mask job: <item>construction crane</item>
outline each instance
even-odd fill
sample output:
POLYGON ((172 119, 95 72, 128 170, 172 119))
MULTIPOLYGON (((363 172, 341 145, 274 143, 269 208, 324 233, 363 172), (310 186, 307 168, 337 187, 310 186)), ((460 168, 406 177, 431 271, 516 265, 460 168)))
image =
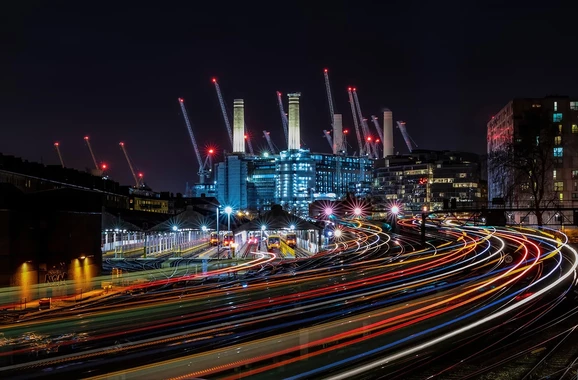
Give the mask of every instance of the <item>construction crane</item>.
POLYGON ((270 137, 270 132, 265 130, 263 130, 263 134, 268 144, 270 151, 271 154, 275 154, 275 150, 274 145, 270 137))
POLYGON ((288 145, 288 118, 283 106, 282 97, 282 93, 278 91, 277 92, 278 105, 282 120, 283 128, 285 136, 285 141, 287 147, 288 145))
POLYGON ((222 113, 223 118, 226 126, 230 141, 231 147, 233 147, 233 135, 231 126, 227 112, 224 100, 218 83, 216 78, 213 78, 212 80, 215 86, 222 113))
POLYGON ((383 131, 380 127, 377 116, 371 115, 371 119, 376 129, 378 134, 381 141, 383 141, 383 131))
POLYGON ((370 138, 371 136, 369 132, 369 128, 367 123, 367 119, 364 118, 361 109, 360 104, 357 93, 356 88, 353 88, 353 95, 358 115, 361 124, 365 142, 366 144, 366 153, 375 157, 375 152, 371 143, 370 145, 370 138))
POLYGON ((96 159, 90 143, 89 136, 85 136, 84 139, 86 143, 92 159, 96 170, 99 171, 100 169, 96 159))
POLYGON ((406 127, 406 123, 402 121, 399 121, 395 123, 397 123, 397 128, 401 131, 402 135, 410 153, 413 151, 412 141, 414 146, 417 147, 417 145, 413 139, 411 137, 407 131, 406 127))
POLYGON ((324 76, 326 89, 330 115, 330 123, 333 129, 334 125, 334 106, 331 89, 328 74, 328 69, 324 69, 324 76))
POLYGON ((143 177, 143 173, 136 173, 134 167, 126 149, 125 144, 124 142, 120 142, 119 144, 123 152, 128 164, 131 171, 131 173, 135 182, 135 187, 138 188, 142 186, 143 177))
POLYGON ((65 168, 65 166, 61 153, 59 145, 59 142, 55 142, 54 145, 56 151, 58 155, 62 168, 65 168))
POLYGON ((359 124, 356 113, 356 109, 355 104, 353 98, 352 89, 350 86, 348 89, 348 94, 353 118, 356 135, 359 149, 359 155, 362 156, 364 151, 363 146, 364 142, 361 136, 361 134, 359 124))
POLYGON ((204 179, 210 177, 211 167, 211 155, 208 155, 204 162, 202 158, 195 138, 193 132, 191 124, 185 107, 183 97, 178 99, 182 112, 183 116, 195 153, 198 162, 199 168, 197 173, 199 176, 199 183, 204 185, 204 179))
POLYGON ((323 130, 324 135, 328 142, 333 152, 333 143, 332 138, 330 132, 331 131, 323 130))
POLYGON ((244 135, 244 139, 246 140, 249 151, 252 156, 256 155, 254 153, 254 152, 251 140, 249 135, 247 134, 249 133, 245 133, 244 135))

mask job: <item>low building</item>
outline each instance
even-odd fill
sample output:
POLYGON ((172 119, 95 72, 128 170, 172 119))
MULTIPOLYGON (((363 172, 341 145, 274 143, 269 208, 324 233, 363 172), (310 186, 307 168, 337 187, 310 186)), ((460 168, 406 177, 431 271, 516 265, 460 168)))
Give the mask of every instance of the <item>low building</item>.
POLYGON ((450 201, 454 199, 459 208, 479 208, 486 204, 486 182, 483 178, 482 169, 482 160, 478 154, 446 151, 415 150, 410 154, 391 156, 376 161, 372 194, 375 212, 385 211, 393 203, 400 203, 405 210, 419 211, 426 207, 431 210, 442 209, 444 204, 444 200, 450 201))
POLYGON ((32 193, 24 193, 11 184, 0 184, 0 270, 0 286, 20 286, 22 299, 56 296, 60 289, 56 286, 70 280, 74 286, 65 291, 87 291, 92 289, 92 278, 100 274, 102 259, 100 242, 102 218, 102 193, 78 189, 64 188, 32 193), (37 284, 45 284, 41 289, 33 286, 37 284))

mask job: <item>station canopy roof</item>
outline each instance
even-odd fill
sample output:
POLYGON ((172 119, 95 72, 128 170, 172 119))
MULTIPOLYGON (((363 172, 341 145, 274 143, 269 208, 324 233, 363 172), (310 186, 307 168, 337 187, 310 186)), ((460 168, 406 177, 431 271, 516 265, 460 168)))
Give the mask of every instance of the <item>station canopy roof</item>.
MULTIPOLYGON (((189 205, 185 211, 175 215, 142 211, 127 210, 121 209, 107 209, 103 214, 103 229, 108 230, 114 230, 162 232, 166 232, 173 231, 173 226, 180 230, 184 229, 201 230, 204 225, 209 230, 216 230, 215 218, 207 217, 196 211, 189 205)), ((221 221, 220 229, 226 228, 221 221)))
POLYGON ((261 231, 264 225, 266 231, 275 230, 287 230, 292 228, 295 230, 322 230, 323 228, 295 215, 291 214, 286 211, 279 205, 274 205, 271 210, 252 220, 237 227, 233 232, 238 233, 244 231, 261 231))

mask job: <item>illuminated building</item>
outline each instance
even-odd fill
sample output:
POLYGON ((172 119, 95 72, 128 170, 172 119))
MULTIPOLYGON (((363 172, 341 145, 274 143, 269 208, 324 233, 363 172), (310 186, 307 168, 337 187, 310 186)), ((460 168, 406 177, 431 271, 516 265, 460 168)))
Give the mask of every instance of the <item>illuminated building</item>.
POLYGON ((443 151, 415 150, 411 154, 391 156, 376 161, 372 196, 375 211, 385 211, 391 202, 400 201, 404 210, 420 211, 424 205, 433 210, 442 209, 444 200, 455 199, 460 208, 468 208, 479 207, 481 202, 485 202, 485 182, 482 177, 481 162, 479 156, 471 153, 443 151))
MULTIPOLYGON (((543 146, 549 157, 542 162, 546 176, 539 175, 545 194, 542 199, 543 207, 558 207, 575 208, 578 204, 578 163, 575 158, 578 145, 578 98, 572 99, 566 96, 550 96, 542 98, 525 98, 511 100, 487 122, 487 151, 489 159, 505 149, 512 148, 514 152, 527 151, 529 146, 543 146), (548 141, 539 140, 547 135, 548 141)), ((489 163, 488 168, 488 198, 490 202, 499 203, 509 208, 531 208, 534 202, 529 179, 525 181, 505 166, 489 163)), ((548 223, 570 223, 574 217, 570 211, 564 215, 555 211, 544 213, 543 222, 548 223)), ((536 216, 527 212, 508 214, 510 223, 537 223, 536 216)))
POLYGON ((143 188, 136 189, 132 187, 128 187, 129 199, 129 210, 162 213, 169 213, 169 200, 168 196, 164 196, 160 193, 155 192, 149 189, 143 188))
POLYGON ((256 157, 252 156, 230 155, 222 162, 217 164, 217 198, 221 204, 232 204, 235 208, 262 211, 270 210, 271 204, 281 204, 287 211, 300 215, 307 215, 310 202, 321 199, 335 200, 344 197, 348 192, 362 197, 369 194, 372 177, 373 161, 365 157, 354 157, 329 154, 313 153, 305 149, 295 149, 282 152, 278 155, 256 157))

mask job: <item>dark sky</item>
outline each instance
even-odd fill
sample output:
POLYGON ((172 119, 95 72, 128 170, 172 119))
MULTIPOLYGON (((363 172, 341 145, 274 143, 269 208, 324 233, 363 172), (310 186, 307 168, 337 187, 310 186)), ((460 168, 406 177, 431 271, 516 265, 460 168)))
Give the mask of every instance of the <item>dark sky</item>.
MULTIPOLYGON (((222 150, 231 150, 211 78, 216 75, 230 110, 233 98, 244 98, 246 119, 256 148, 266 146, 260 131, 268 129, 279 147, 283 134, 274 92, 301 91, 301 131, 303 140, 314 151, 329 152, 322 130, 330 127, 322 70, 329 68, 337 111, 344 114, 344 127, 351 127, 352 120, 345 88, 356 85, 365 117, 379 113, 384 106, 393 110, 394 120, 404 120, 419 148, 485 152, 485 122, 511 98, 557 94, 578 96, 578 30, 575 10, 555 1, 510 1, 507 7, 500 1, 431 2, 427 1, 335 1, 327 2, 204 1, 135 3, 121 2, 11 2, 19 5, 3 5, 0 44, 0 152, 47 164, 59 163, 52 144, 59 140, 66 165, 82 170, 93 165, 82 136, 89 135, 98 159, 111 165, 110 176, 124 184, 132 184, 130 172, 117 143, 124 141, 133 160, 153 190, 183 192, 185 181, 196 182, 197 163, 176 98, 184 96, 199 146, 216 145, 222 150)), ((395 151, 408 152, 397 129, 395 151)))

